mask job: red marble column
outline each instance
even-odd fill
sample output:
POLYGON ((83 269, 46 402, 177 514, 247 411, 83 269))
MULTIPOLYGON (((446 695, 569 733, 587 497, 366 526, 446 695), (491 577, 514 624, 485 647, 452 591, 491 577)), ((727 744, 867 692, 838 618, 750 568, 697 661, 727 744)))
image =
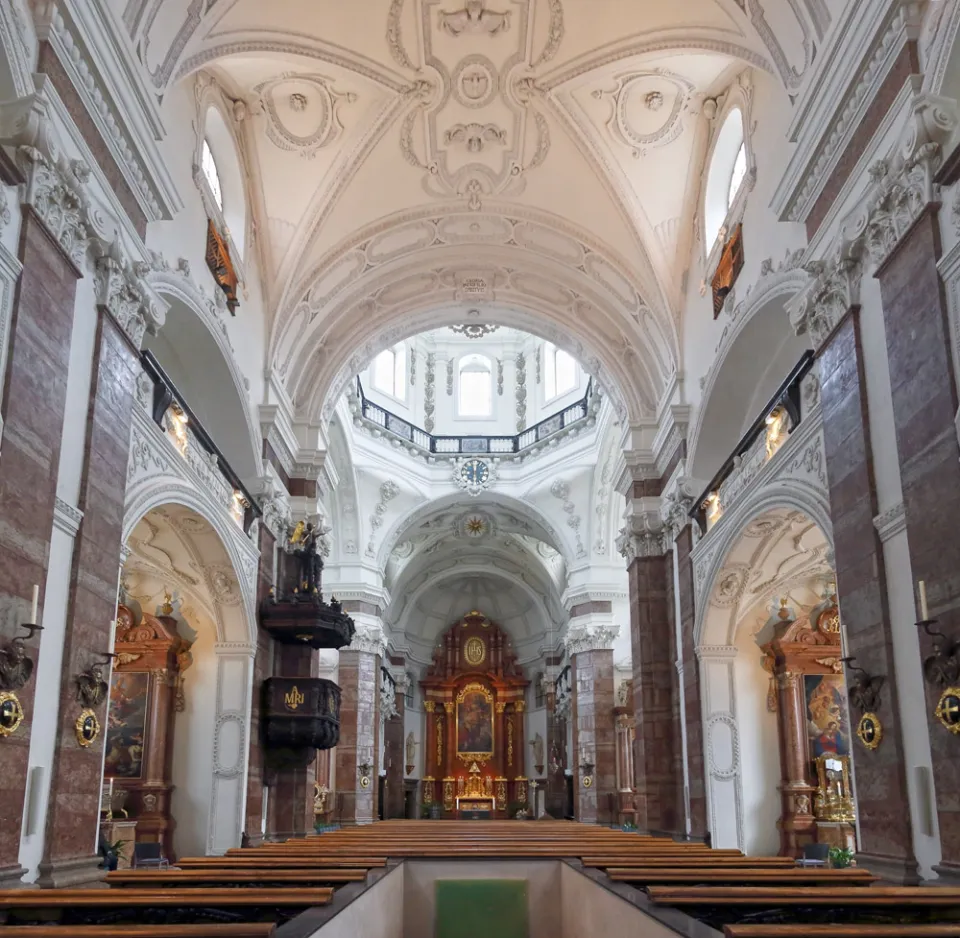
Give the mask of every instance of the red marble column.
POLYGON ((616 769, 616 732, 614 712, 615 697, 613 655, 612 649, 579 652, 571 657, 571 678, 573 689, 573 743, 576 756, 574 787, 575 814, 578 820, 588 823, 610 824, 617 819, 616 769), (584 786, 584 775, 580 765, 582 752, 594 763, 591 787, 584 786))
POLYGON ((380 655, 348 648, 340 651, 338 680, 341 690, 341 724, 336 767, 337 809, 340 822, 344 824, 371 823, 377 816, 376 785, 376 754, 378 750, 378 731, 377 700, 379 691, 380 655), (362 787, 359 768, 362 763, 369 764, 368 786, 362 787))
MULTIPOLYGON (((27 621, 32 587, 39 584, 41 601, 44 595, 64 417, 69 357, 78 270, 32 211, 24 209, 18 256, 24 267, 16 290, 10 327, 7 371, 2 403, 3 439, 0 451, 0 547, 4 553, 0 569, 0 597, 8 614, 4 616, 4 639, 22 633, 11 630, 7 623, 27 621)), ((35 684, 35 677, 17 692, 26 716, 16 734, 0 739, 0 885, 18 885, 23 870, 18 862, 35 684)), ((26 645, 36 665, 39 648, 39 634, 26 645)), ((118 569, 119 545, 114 556, 114 570, 118 569)))
POLYGON ((707 820, 700 669, 696 656, 694 639, 695 621, 695 595, 693 565, 691 557, 693 546, 691 525, 687 524, 676 537, 678 594, 681 623, 683 675, 683 709, 687 738, 687 768, 690 838, 703 841, 707 834, 707 820))
MULTIPOLYGON (((937 263, 941 253, 939 224, 935 210, 927 209, 877 272, 881 290, 907 538, 914 578, 925 582, 932 615, 939 619, 938 630, 960 641, 960 582, 957 578, 960 549, 956 536, 960 528, 960 451, 954 419, 959 407, 951 356, 948 314, 937 263)), ((943 688, 925 682, 925 686, 942 860, 935 868, 941 877, 960 882, 960 797, 957 786, 957 768, 960 758, 957 739, 933 716, 943 688)), ((933 639, 921 634, 921 651, 924 658, 934 653, 933 639)))
POLYGON ((672 556, 636 557, 628 568, 631 617, 634 707, 636 715, 635 764, 636 777, 637 825, 642 830, 679 834, 684 833, 682 752, 675 662, 676 654, 674 619, 672 556))
MULTIPOLYGON (((68 885, 100 878, 96 844, 99 820, 104 733, 92 746, 80 747, 73 729, 82 706, 77 700, 76 676, 89 668, 111 646, 111 624, 116 612, 124 501, 132 411, 136 381, 140 369, 136 349, 108 312, 101 306, 98 321, 87 428, 86 449, 78 506, 85 518, 75 541, 66 624, 60 692, 60 722, 52 769, 44 858, 39 867, 39 884, 46 886, 68 885)), ((97 709, 101 725, 106 725, 106 700, 97 709)))
POLYGON ((846 652, 871 675, 887 675, 878 713, 884 727, 883 743, 872 753, 858 746, 854 758, 862 864, 887 878, 902 882, 918 881, 907 792, 891 630, 882 550, 873 520, 877 512, 861 344, 859 307, 847 311, 819 352, 825 459, 830 495, 839 604, 846 633, 846 652))

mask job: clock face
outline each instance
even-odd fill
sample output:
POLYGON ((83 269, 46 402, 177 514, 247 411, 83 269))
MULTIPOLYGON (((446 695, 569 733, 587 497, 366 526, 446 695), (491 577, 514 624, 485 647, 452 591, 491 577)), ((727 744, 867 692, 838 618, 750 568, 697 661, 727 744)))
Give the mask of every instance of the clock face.
POLYGON ((461 470, 461 474, 464 480, 470 485, 485 484, 489 477, 489 469, 483 461, 476 459, 471 459, 464 464, 461 470))

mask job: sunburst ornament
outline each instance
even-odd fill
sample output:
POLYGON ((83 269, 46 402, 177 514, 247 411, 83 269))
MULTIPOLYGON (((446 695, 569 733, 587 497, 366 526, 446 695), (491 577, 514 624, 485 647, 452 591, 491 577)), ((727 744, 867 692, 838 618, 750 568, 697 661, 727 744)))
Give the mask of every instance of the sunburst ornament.
POLYGON ((486 523, 481 517, 472 517, 467 520, 465 525, 466 531, 470 536, 477 537, 482 536, 486 529, 486 523))

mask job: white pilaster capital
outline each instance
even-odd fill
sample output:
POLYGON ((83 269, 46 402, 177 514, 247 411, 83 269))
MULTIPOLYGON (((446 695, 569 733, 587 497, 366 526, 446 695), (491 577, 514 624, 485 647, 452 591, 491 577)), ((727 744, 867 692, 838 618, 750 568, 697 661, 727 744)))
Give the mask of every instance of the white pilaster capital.
POLYGON ((612 650, 615 642, 620 633, 620 626, 611 624, 576 625, 569 629, 564 642, 568 656, 572 657, 580 653, 601 650, 612 650))

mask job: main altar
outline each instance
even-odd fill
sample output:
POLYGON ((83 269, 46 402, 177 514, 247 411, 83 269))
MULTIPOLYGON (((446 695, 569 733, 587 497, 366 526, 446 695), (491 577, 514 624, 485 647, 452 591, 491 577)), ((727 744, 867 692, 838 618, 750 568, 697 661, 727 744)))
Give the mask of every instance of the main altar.
POLYGON ((510 804, 528 802, 527 778, 524 774, 525 696, 528 683, 518 665, 508 635, 480 611, 473 611, 447 630, 439 640, 426 676, 421 682, 427 721, 426 732, 425 776, 422 781, 423 804, 441 804, 445 812, 490 812, 490 816, 507 817, 510 804))

